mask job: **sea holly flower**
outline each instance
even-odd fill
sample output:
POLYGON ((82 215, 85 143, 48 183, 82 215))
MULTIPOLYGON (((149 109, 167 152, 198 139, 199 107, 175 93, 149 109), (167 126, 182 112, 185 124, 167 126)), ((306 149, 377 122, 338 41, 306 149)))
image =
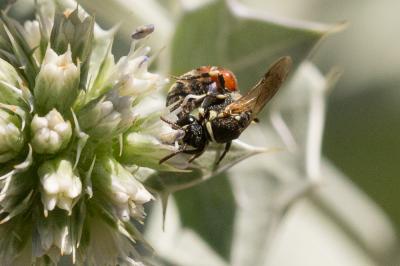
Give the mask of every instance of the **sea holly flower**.
POLYGON ((150 48, 135 40, 130 53, 116 62, 111 52, 114 30, 104 31, 94 23, 94 18, 79 7, 66 1, 55 2, 46 0, 37 2, 37 13, 36 20, 19 23, 3 12, 0 17, 0 204, 0 258, 5 265, 46 265, 58 263, 61 256, 69 255, 75 264, 139 264, 140 258, 134 250, 134 242, 144 240, 132 221, 145 222, 144 204, 155 198, 141 182, 133 170, 139 166, 134 160, 127 164, 121 161, 120 154, 124 150, 123 139, 140 115, 139 104, 145 96, 159 91, 167 80, 158 74, 148 72, 148 65, 151 60, 150 48), (102 242, 95 239, 107 239, 107 256, 98 256, 104 254, 102 242))

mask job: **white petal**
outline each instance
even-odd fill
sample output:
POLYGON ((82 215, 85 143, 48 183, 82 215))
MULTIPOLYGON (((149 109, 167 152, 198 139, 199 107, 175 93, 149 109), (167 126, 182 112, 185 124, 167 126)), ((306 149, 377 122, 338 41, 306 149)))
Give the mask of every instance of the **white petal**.
POLYGON ((121 208, 119 211, 119 216, 121 219, 122 220, 126 222, 127 221, 129 221, 130 217, 130 213, 128 208, 127 207, 125 208, 121 208))
POLYGON ((59 174, 57 178, 58 179, 58 183, 60 188, 59 187, 59 192, 61 193, 69 191, 69 189, 72 185, 73 184, 71 176, 70 176, 66 174, 62 175, 63 174, 59 174))
POLYGON ((61 122, 64 122, 63 118, 59 112, 55 109, 52 109, 46 116, 45 118, 48 120, 48 127, 52 128, 56 125, 61 122))
POLYGON ((58 179, 56 175, 57 174, 46 174, 42 179, 43 188, 47 194, 54 194, 58 193, 60 189, 58 179))
POLYGON ((53 244, 54 238, 54 231, 52 227, 46 227, 42 226, 44 227, 40 227, 39 233, 40 235, 41 245, 44 250, 46 250, 50 249, 53 244))
MULTIPOLYGON (((62 80, 63 73, 61 69, 55 65, 53 64, 48 64, 44 66, 40 74, 46 77, 46 79, 51 80, 49 79, 55 80, 57 81, 62 80)), ((57 83, 56 83, 57 85, 59 84, 57 83)), ((59 87, 58 85, 57 87, 59 87)))
POLYGON ((70 131, 70 124, 66 122, 61 122, 63 123, 59 123, 53 127, 53 130, 60 134, 64 134, 62 133, 66 132, 70 131))
POLYGON ((66 195, 71 198, 74 198, 81 194, 82 188, 82 184, 79 178, 75 176, 75 177, 72 178, 69 189, 66 191, 66 195))
POLYGON ((58 56, 55 51, 50 48, 48 48, 46 52, 45 57, 42 64, 56 63, 56 62, 58 58, 58 56))
POLYGON ((32 132, 36 132, 38 130, 42 128, 47 128, 48 126, 48 120, 44 117, 40 117, 36 115, 35 115, 31 123, 31 128, 32 132))
POLYGON ((70 162, 66 160, 61 160, 59 164, 59 166, 57 170, 58 174, 62 175, 63 176, 67 176, 72 177, 73 175, 73 171, 71 162, 70 162))
POLYGON ((42 200, 46 210, 50 211, 54 209, 56 205, 57 201, 57 199, 56 195, 44 195, 46 196, 42 197, 42 200))
POLYGON ((66 210, 70 215, 72 208, 72 199, 68 197, 66 197, 62 196, 58 198, 57 205, 60 209, 62 209, 66 210))
POLYGON ((113 112, 114 108, 113 103, 110 101, 105 101, 101 103, 101 111, 102 117, 106 116, 113 112))
POLYGON ((153 196, 144 188, 140 188, 133 199, 134 199, 135 202, 142 204, 147 202, 153 199, 153 196))
POLYGON ((69 64, 63 69, 64 71, 64 79, 66 80, 71 79, 75 79, 75 77, 79 74, 78 69, 74 64, 69 64))
POLYGON ((54 131, 50 131, 49 138, 49 143, 48 141, 49 149, 49 150, 54 151, 56 151, 61 147, 62 143, 61 139, 58 133, 54 131))
POLYGON ((126 193, 121 191, 117 191, 113 193, 113 200, 117 203, 127 203, 129 199, 129 195, 126 193))

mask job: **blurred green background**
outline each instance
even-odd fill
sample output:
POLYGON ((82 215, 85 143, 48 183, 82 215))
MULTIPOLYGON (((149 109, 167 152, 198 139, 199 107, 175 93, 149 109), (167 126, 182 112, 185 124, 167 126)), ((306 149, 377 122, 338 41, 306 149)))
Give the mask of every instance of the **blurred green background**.
POLYGON ((313 61, 324 70, 335 64, 343 69, 344 73, 332 94, 329 101, 324 142, 324 153, 360 187, 384 209, 394 223, 398 234, 400 230, 400 125, 399 121, 400 115, 400 51, 400 18, 396 10, 400 10, 400 2, 391 0, 377 1, 307 1, 312 9, 304 8, 301 17, 327 22, 342 20, 349 21, 348 30, 326 40, 317 53, 313 61))
POLYGON ((256 8, 260 8, 289 17, 331 23, 341 21, 349 22, 346 30, 328 38, 323 42, 312 58, 313 62, 325 72, 333 66, 337 66, 343 69, 343 74, 329 99, 323 149, 325 155, 383 208, 392 220, 399 234, 400 226, 400 107, 400 17, 398 12, 400 8, 400 2, 395 0, 376 1, 372 0, 343 0, 331 1, 327 0, 279 1, 268 1, 246 0, 245 2, 256 8))

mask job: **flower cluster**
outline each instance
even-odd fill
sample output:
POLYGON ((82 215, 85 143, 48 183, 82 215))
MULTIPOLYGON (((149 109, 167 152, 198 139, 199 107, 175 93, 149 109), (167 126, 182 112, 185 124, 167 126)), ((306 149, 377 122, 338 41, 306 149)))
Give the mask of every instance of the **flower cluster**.
MULTIPOLYGON (((131 52, 116 62, 111 52, 113 32, 101 30, 90 16, 79 7, 73 10, 64 8, 60 1, 36 1, 38 19, 21 24, 4 13, 0 14, 0 258, 3 265, 41 265, 57 264, 61 256, 69 254, 73 263, 89 265, 115 265, 136 264, 137 257, 133 244, 142 239, 133 222, 143 223, 145 216, 143 205, 155 198, 138 179, 136 168, 146 165, 145 160, 135 161, 135 156, 126 152, 124 142, 130 135, 139 134, 140 128, 137 123, 142 117, 137 107, 146 96, 163 87, 167 80, 159 75, 148 72, 150 48, 138 43, 145 40, 133 40, 131 52)), ((132 146, 138 145, 139 140, 128 142, 132 146)))

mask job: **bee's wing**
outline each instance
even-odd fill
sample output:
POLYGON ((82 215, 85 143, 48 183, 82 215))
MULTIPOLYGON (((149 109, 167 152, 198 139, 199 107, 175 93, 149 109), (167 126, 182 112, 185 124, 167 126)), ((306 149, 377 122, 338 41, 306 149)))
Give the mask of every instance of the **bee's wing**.
POLYGON ((252 116, 253 118, 263 109, 265 105, 275 94, 281 86, 288 74, 290 70, 292 63, 291 57, 287 56, 279 59, 272 65, 262 79, 255 86, 239 99, 226 106, 224 112, 231 114, 237 114, 248 111, 252 111, 252 116))

